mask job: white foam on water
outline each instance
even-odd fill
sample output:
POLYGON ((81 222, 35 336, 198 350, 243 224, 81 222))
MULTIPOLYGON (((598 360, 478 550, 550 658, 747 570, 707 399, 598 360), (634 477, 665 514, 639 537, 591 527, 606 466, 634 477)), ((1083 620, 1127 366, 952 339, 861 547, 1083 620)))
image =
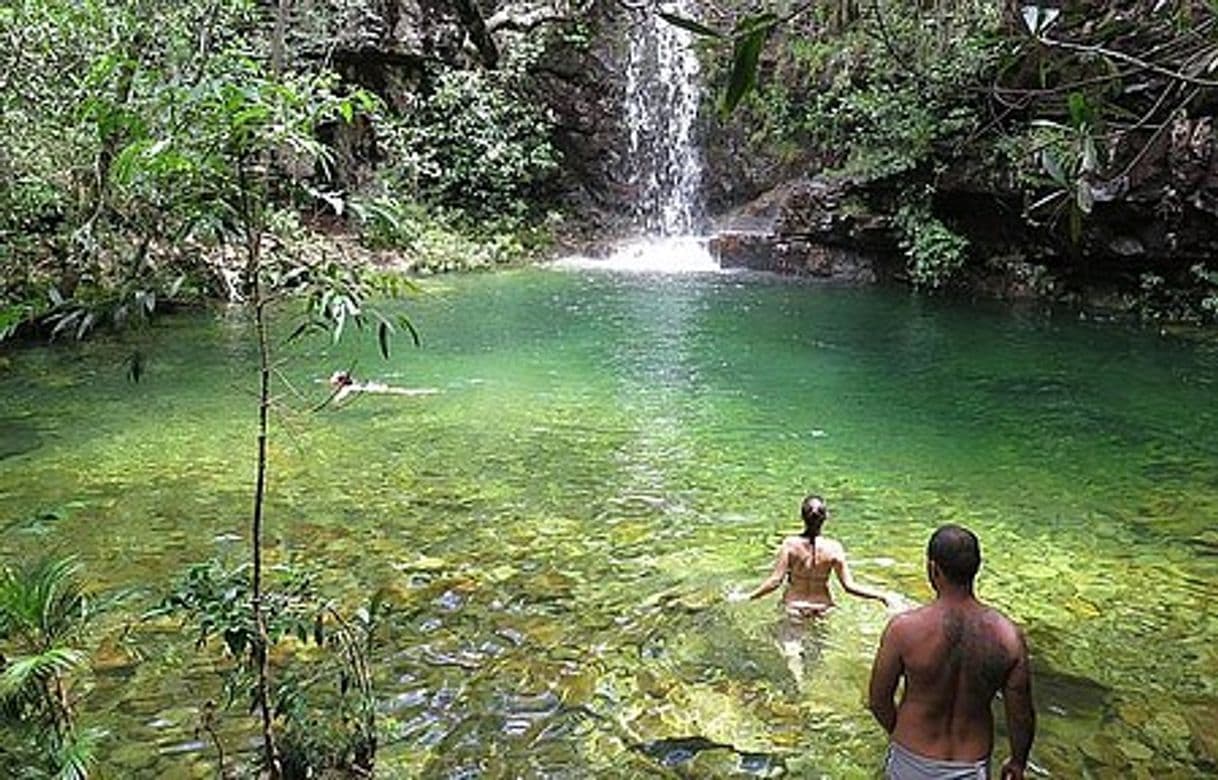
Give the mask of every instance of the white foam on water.
POLYGON ((689 273, 723 273, 724 271, 709 250, 707 238, 694 236, 673 236, 642 239, 623 245, 606 257, 593 257, 578 255, 562 258, 552 263, 552 267, 573 270, 596 270, 638 273, 684 274, 689 273))

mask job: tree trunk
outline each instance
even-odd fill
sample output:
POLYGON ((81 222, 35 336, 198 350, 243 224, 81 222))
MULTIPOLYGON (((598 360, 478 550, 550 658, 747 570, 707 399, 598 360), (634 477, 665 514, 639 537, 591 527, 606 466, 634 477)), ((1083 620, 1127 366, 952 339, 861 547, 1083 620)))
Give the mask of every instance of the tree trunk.
POLYGON ((240 172, 244 218, 246 222, 246 239, 248 283, 254 310, 256 335, 259 353, 259 390, 256 479, 251 530, 251 558, 252 562, 251 603, 255 626, 255 637, 252 650, 257 677, 257 701, 261 718, 265 770, 273 780, 280 776, 269 699, 269 682, 268 637, 262 603, 262 539, 267 470, 267 451, 271 363, 265 311, 266 302, 260 276, 261 232, 260 221, 252 211, 243 166, 240 172))
POLYGON ((277 76, 283 73, 286 58, 286 40, 287 20, 290 0, 278 0, 271 43, 271 53, 272 71, 277 76))

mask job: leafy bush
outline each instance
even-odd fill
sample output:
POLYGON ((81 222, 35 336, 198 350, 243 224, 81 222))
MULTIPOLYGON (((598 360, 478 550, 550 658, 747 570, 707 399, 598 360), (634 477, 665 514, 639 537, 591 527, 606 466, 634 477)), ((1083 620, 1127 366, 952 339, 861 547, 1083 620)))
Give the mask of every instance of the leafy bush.
MULTIPOLYGON (((377 746, 376 711, 370 665, 376 630, 385 608, 379 592, 371 596, 368 605, 346 614, 320 594, 315 573, 286 564, 270 569, 274 582, 265 592, 264 611, 271 650, 286 658, 293 650, 311 645, 322 652, 300 653, 286 666, 269 694, 269 706, 278 725, 278 753, 283 779, 312 778, 327 770, 339 770, 363 777, 372 771, 377 746)), ((246 696, 255 698, 256 659, 247 651, 258 639, 258 630, 248 606, 251 594, 248 566, 229 568, 215 560, 190 567, 155 613, 180 616, 195 629, 199 648, 220 637, 225 655, 234 662, 222 672, 230 706, 246 696)), ((224 754, 215 730, 209 730, 217 748, 224 754)), ((243 701, 252 711, 256 701, 243 701)))
POLYGON ((490 221, 478 226, 470 225, 460 212, 451 212, 382 195, 355 199, 349 204, 358 224, 362 243, 371 249, 397 250, 403 263, 411 271, 426 273, 487 269, 532 258, 548 247, 551 239, 546 224, 532 224, 513 219, 490 221))
POLYGON ((968 243, 967 239, 953 232, 930 212, 929 207, 923 204, 902 206, 897 215, 897 223, 903 234, 901 245, 907 257, 907 268, 914 285, 938 290, 948 285, 965 262, 968 243))
POLYGON ((822 7, 780 29, 772 71, 744 104, 743 122, 754 130, 749 136, 755 153, 791 156, 791 144, 819 150, 831 165, 860 178, 880 178, 908 171, 933 158, 937 145, 977 125, 979 114, 964 96, 994 64, 998 52, 991 44, 998 19, 996 7, 989 5, 957 8, 950 25, 909 3, 886 2, 872 5, 853 19, 843 19, 836 8, 822 7))
POLYGON ((94 760, 97 744, 105 733, 95 729, 80 729, 76 723, 74 683, 88 668, 88 653, 82 648, 93 612, 78 575, 78 568, 72 559, 44 559, 0 571, 0 676, 0 730, 0 771, 11 772, 6 776, 84 778, 94 760))
POLYGON ((527 196, 558 167, 558 152, 549 140, 552 120, 488 72, 471 70, 444 71, 436 80, 432 93, 417 96, 405 115, 389 133, 391 173, 399 193, 480 215, 523 216, 528 210, 527 196))

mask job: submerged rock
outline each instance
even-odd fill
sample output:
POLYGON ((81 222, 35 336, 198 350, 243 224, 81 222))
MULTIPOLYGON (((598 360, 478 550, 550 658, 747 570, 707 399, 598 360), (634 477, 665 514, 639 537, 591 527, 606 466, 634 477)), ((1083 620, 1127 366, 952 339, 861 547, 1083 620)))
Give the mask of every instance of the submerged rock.
POLYGON ((36 426, 27 421, 16 419, 0 419, 0 460, 24 454, 40 448, 42 444, 42 439, 36 426))

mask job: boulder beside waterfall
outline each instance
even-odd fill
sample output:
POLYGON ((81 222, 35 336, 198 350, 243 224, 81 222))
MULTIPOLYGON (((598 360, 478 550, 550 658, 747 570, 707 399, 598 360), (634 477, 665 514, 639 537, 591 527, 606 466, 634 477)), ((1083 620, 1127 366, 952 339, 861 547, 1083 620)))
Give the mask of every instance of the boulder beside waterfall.
POLYGON ((825 245, 804 239, 780 237, 771 233, 721 232, 711 237, 708 249, 723 269, 740 268, 810 276, 833 281, 859 284, 874 283, 877 279, 876 264, 873 258, 852 250, 825 245))
POLYGON ((821 177, 795 179, 781 184, 720 219, 708 248, 723 268, 741 268, 795 274, 848 283, 871 283, 888 276, 898 241, 889 217, 868 211, 862 204, 854 203, 846 183, 821 177))

